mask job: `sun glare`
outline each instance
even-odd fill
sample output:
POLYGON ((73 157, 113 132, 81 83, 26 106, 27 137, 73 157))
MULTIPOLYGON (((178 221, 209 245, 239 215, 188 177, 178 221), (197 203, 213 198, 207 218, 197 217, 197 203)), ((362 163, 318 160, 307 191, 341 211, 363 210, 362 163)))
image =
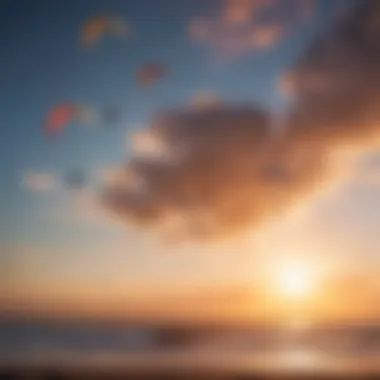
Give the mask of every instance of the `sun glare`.
POLYGON ((313 269, 311 266, 304 262, 293 260, 283 261, 277 268, 276 279, 278 290, 283 297, 295 299, 305 298, 311 295, 315 287, 315 274, 313 269))

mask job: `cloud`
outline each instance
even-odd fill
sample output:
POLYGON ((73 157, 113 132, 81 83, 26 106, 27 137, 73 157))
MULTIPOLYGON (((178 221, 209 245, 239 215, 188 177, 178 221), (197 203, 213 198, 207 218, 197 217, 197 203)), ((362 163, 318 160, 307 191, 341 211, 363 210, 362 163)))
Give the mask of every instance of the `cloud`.
POLYGON ((203 16, 194 18, 189 22, 188 33, 191 40, 201 45, 206 46, 219 53, 235 56, 239 56, 254 51, 259 51, 271 48, 281 41, 297 26, 304 22, 309 22, 313 17, 314 13, 313 1, 309 0, 224 0, 219 13, 215 17, 203 16))
POLYGON ((164 161, 138 154, 125 165, 125 170, 140 179, 142 186, 111 186, 105 191, 104 203, 125 222, 163 232, 164 236, 173 236, 179 239, 210 240, 233 236, 241 231, 254 228, 323 188, 328 182, 342 180, 347 176, 334 154, 346 151, 360 152, 368 146, 380 132, 380 25, 377 21, 380 14, 380 2, 368 1, 340 25, 335 25, 326 35, 321 37, 295 64, 291 74, 294 85, 294 101, 289 104, 289 111, 285 121, 287 131, 281 136, 274 136, 269 112, 256 105, 242 105, 220 104, 213 108, 173 110, 157 117, 146 133, 154 135, 163 143, 170 159, 164 161), (324 79, 323 86, 315 86, 314 76, 324 79))
POLYGON ((367 145, 371 137, 375 141, 379 134, 380 100, 380 3, 375 1, 364 1, 359 8, 337 24, 333 25, 328 32, 312 45, 308 51, 294 66, 288 73, 287 82, 293 95, 294 102, 289 123, 292 127, 293 134, 297 134, 299 138, 308 139, 311 131, 314 139, 327 139, 337 144, 362 142, 367 145))
POLYGON ((53 190, 57 188, 59 184, 59 182, 57 178, 54 174, 45 172, 35 172, 31 171, 23 174, 22 179, 22 185, 32 191, 37 192, 48 192, 53 190))
POLYGON ((169 155, 169 150, 165 142, 158 134, 151 130, 150 131, 144 130, 139 130, 132 135, 129 140, 130 147, 132 152, 137 156, 144 157, 149 157, 153 159, 162 160, 166 160, 170 159, 169 155))
POLYGON ((125 170, 133 172, 144 181, 144 186, 139 189, 126 187, 112 186, 108 190, 105 197, 106 204, 123 219, 142 226, 156 228, 170 235, 206 239, 226 235, 247 225, 261 222, 268 214, 276 212, 301 190, 306 183, 311 183, 315 175, 314 165, 319 165, 320 155, 287 146, 277 146, 278 142, 271 137, 271 125, 269 113, 256 106, 241 106, 222 105, 208 109, 191 109, 169 112, 156 120, 149 132, 156 134, 164 141, 174 159, 166 161, 159 161, 145 157, 136 157, 127 164, 125 170), (278 156, 273 153, 279 149, 283 149, 278 156), (304 163, 303 167, 298 162, 304 163))

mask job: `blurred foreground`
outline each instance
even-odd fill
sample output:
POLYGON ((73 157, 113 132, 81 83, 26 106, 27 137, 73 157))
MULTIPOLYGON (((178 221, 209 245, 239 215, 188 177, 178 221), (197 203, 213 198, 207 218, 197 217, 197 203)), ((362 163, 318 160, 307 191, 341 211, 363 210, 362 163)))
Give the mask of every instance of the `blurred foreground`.
POLYGON ((4 321, 0 326, 2 339, 0 345, 0 378, 30 379, 115 378, 203 378, 291 378, 380 378, 380 328, 376 326, 332 326, 308 327, 304 326, 247 328, 206 326, 153 326, 133 324, 123 325, 106 325, 79 323, 53 323, 4 321))

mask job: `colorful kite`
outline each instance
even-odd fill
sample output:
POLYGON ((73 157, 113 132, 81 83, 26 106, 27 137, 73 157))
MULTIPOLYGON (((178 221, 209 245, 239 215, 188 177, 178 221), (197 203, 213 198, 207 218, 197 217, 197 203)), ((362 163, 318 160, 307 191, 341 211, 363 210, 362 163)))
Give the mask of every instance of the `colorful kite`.
POLYGON ((126 37, 129 33, 129 29, 128 25, 124 19, 120 17, 110 16, 97 16, 85 22, 83 26, 80 40, 82 45, 86 47, 93 47, 97 45, 104 35, 110 35, 120 37, 126 37))
POLYGON ((76 118, 76 106, 71 103, 62 103, 52 108, 48 114, 46 120, 44 128, 45 132, 48 136, 50 138, 56 135, 61 133, 67 126, 70 123, 76 118))
POLYGON ((154 84, 159 80, 166 76, 169 71, 168 67, 164 64, 159 62, 150 62, 141 66, 137 74, 137 80, 139 84, 144 87, 150 86, 154 84))

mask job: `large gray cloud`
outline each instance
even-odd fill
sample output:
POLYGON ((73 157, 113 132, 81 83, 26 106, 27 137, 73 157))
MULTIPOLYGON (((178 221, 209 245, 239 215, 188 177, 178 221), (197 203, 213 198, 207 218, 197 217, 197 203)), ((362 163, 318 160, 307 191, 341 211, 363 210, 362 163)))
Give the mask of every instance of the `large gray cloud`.
POLYGON ((380 1, 363 1, 361 6, 319 39, 293 67, 288 77, 292 89, 294 102, 289 105, 286 133, 280 136, 273 133, 270 114, 256 105, 236 105, 220 104, 202 109, 187 109, 171 111, 157 117, 147 133, 160 149, 157 155, 136 155, 125 167, 128 179, 128 186, 115 186, 107 189, 104 198, 107 205, 121 218, 132 223, 165 231, 178 238, 209 239, 230 236, 243 229, 257 225, 322 185, 329 172, 329 164, 326 158, 335 147, 347 144, 358 138, 367 140, 379 133, 380 105, 380 1))

